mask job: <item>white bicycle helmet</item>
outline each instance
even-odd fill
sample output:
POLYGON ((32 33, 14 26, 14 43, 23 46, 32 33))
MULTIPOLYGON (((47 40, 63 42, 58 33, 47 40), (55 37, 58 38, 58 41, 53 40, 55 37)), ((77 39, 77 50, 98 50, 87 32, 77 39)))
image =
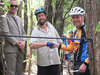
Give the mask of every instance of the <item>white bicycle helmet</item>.
POLYGON ((72 8, 69 14, 70 16, 75 15, 85 15, 85 11, 80 7, 76 7, 72 8))

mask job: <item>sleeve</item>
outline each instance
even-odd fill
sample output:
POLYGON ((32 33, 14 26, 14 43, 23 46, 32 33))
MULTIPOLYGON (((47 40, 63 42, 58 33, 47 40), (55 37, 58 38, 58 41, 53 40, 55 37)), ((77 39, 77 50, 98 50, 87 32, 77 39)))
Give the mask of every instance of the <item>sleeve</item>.
MULTIPOLYGON (((38 43, 38 39, 36 38, 30 38, 29 43, 30 44, 34 43, 38 43)), ((38 36, 38 34, 35 28, 32 32, 31 36, 39 37, 38 36)))
MULTIPOLYGON (((2 21, 1 25, 0 26, 2 30, 4 35, 12 35, 10 32, 6 18, 7 17, 1 17, 2 21)), ((19 41, 14 37, 5 37, 8 41, 14 45, 19 41)))
POLYGON ((62 50, 69 51, 73 51, 74 49, 74 42, 70 41, 72 42, 68 45, 67 46, 63 44, 59 46, 62 46, 60 47, 62 50))
POLYGON ((88 56, 85 60, 85 63, 89 64, 89 58, 88 56))
MULTIPOLYGON (((90 60, 88 52, 88 45, 86 40, 83 45, 83 52, 84 50, 83 55, 80 55, 83 57, 83 61, 85 65, 88 65, 90 61, 90 60), (85 55, 85 56, 84 57, 84 55, 85 55)), ((82 60, 82 59, 81 58, 81 60, 82 60)))
POLYGON ((90 61, 89 57, 88 56, 85 60, 84 64, 87 66, 89 65, 90 61))
POLYGON ((79 46, 79 43, 78 43, 71 41, 69 45, 67 45, 67 46, 63 44, 62 45, 61 44, 59 48, 66 51, 71 51, 75 50, 76 51, 79 46))

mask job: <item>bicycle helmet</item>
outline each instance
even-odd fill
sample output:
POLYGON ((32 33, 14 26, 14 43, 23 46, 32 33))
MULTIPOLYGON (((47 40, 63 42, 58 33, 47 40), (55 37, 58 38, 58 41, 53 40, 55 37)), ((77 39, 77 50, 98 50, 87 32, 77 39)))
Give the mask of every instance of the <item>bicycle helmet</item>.
POLYGON ((35 11, 35 15, 37 15, 39 13, 44 12, 42 13, 46 14, 46 10, 43 8, 39 8, 35 11))
POLYGON ((85 11, 80 7, 76 7, 72 8, 69 14, 70 16, 75 15, 85 15, 85 11))

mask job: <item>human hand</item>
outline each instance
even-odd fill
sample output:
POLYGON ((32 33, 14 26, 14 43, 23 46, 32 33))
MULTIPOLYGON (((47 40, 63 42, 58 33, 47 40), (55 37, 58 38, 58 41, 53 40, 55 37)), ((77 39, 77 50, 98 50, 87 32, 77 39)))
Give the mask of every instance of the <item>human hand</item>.
POLYGON ((47 46, 51 48, 54 46, 54 43, 51 42, 47 42, 47 46))
POLYGON ((47 42, 47 46, 51 48, 59 47, 59 44, 54 42, 47 42))
POLYGON ((21 41, 18 41, 16 44, 18 47, 20 43, 21 45, 21 41))
POLYGON ((88 67, 83 63, 79 68, 79 72, 84 73, 86 71, 86 67, 88 67))
POLYGON ((18 47, 23 51, 25 47, 25 41, 19 41, 19 43, 17 43, 18 47))
POLYGON ((52 48, 58 47, 57 48, 59 47, 59 43, 53 42, 52 42, 54 45, 52 48))
POLYGON ((25 45, 25 41, 22 41, 20 45, 20 49, 23 51, 24 51, 25 45))

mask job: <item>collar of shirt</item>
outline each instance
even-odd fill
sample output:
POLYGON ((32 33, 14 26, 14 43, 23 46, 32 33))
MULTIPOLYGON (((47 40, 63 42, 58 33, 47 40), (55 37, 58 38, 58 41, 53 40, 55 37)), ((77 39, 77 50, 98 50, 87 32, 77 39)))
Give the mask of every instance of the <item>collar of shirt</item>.
MULTIPOLYGON (((47 33, 49 30, 50 26, 48 22, 49 21, 46 22, 47 26, 47 33)), ((37 28, 41 31, 45 32, 43 29, 42 30, 38 24, 37 23, 37 28)))
POLYGON ((16 15, 13 16, 8 13, 7 12, 7 16, 10 18, 14 17, 15 19, 16 15))

